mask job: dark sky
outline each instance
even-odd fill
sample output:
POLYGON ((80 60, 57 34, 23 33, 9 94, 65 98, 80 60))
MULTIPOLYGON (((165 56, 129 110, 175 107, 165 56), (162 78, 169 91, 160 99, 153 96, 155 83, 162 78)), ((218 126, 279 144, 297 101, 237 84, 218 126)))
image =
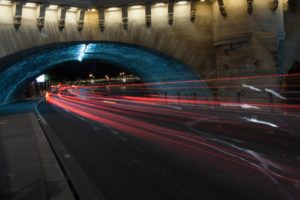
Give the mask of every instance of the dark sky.
POLYGON ((78 79, 78 78, 83 79, 87 79, 90 73, 91 74, 92 73, 95 77, 96 78, 104 78, 105 74, 111 77, 118 76, 120 72, 124 72, 128 74, 130 74, 131 73, 120 66, 112 64, 100 62, 98 61, 92 61, 88 60, 90 61, 81 61, 83 62, 76 61, 72 61, 63 63, 55 66, 51 69, 45 72, 45 74, 49 75, 51 79, 51 80, 60 81, 70 81, 78 79))

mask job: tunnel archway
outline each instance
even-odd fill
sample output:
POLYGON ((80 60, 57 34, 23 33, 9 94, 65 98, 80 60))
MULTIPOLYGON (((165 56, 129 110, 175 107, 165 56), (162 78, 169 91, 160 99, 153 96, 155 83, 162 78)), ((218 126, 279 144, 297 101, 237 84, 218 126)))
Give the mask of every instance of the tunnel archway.
MULTIPOLYGON (((4 60, 5 65, 1 66, 0 71, 0 90, 2 91, 0 95, 0 104, 6 104, 15 100, 24 84, 28 82, 46 70, 57 64, 69 61, 76 60, 80 61, 89 59, 100 60, 104 62, 114 63, 120 65, 139 76, 144 82, 181 82, 177 84, 178 90, 182 90, 182 95, 190 95, 185 89, 180 89, 187 85, 197 89, 197 95, 205 97, 209 95, 210 93, 203 81, 197 81, 185 82, 188 80, 199 80, 202 78, 188 66, 173 58, 156 51, 129 44, 109 42, 74 42, 72 43, 61 43, 49 45, 45 48, 41 48, 41 47, 24 51, 16 56, 12 55, 4 60), (14 57, 19 59, 14 59, 14 57)), ((155 86, 160 89, 160 83, 155 86)))

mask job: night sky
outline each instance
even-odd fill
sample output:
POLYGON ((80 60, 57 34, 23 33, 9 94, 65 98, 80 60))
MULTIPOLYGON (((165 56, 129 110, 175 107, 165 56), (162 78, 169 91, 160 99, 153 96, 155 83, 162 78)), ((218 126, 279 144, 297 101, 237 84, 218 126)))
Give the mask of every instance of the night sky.
POLYGON ((115 77, 119 75, 120 72, 126 72, 124 73, 129 74, 131 73, 120 66, 108 63, 101 62, 94 60, 90 60, 88 61, 83 61, 81 62, 77 61, 73 61, 67 62, 57 65, 44 73, 48 75, 49 75, 51 80, 56 81, 72 81, 80 79, 88 79, 89 75, 89 74, 93 74, 95 78, 104 78, 106 74, 107 75, 111 77, 115 77))

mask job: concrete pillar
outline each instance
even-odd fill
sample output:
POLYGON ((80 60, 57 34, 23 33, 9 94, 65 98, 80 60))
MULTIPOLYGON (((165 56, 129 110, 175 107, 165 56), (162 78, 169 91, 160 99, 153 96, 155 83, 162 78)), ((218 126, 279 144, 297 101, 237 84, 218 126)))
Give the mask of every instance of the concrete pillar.
POLYGON ((58 12, 58 26, 60 31, 62 31, 65 27, 66 12, 68 8, 68 7, 63 6, 62 8, 61 6, 58 12))
POLYGON ((190 12, 190 19, 193 23, 195 21, 196 17, 196 1, 194 0, 191 1, 190 12))
POLYGON ((151 2, 147 2, 145 6, 145 23, 147 27, 150 27, 152 22, 151 21, 151 6, 152 6, 151 2))
POLYGON ((105 16, 104 9, 105 8, 101 7, 98 9, 99 23, 99 27, 101 32, 103 32, 105 29, 105 16))
POLYGON ((37 26, 40 31, 44 28, 45 24, 45 17, 46 9, 47 5, 45 4, 39 4, 37 8, 37 26))
POLYGON ((123 27, 126 31, 128 28, 128 6, 127 5, 123 5, 122 8, 122 19, 123 27))
POLYGON ((171 25, 173 24, 174 14, 174 1, 173 0, 169 0, 168 5, 168 24, 171 25))
POLYGON ((21 25, 22 17, 23 4, 25 3, 17 1, 14 5, 13 7, 13 11, 14 25, 15 29, 18 30, 21 25))
POLYGON ((78 12, 78 14, 77 19, 78 17, 77 24, 77 30, 80 32, 83 30, 84 26, 85 9, 80 9, 78 12))

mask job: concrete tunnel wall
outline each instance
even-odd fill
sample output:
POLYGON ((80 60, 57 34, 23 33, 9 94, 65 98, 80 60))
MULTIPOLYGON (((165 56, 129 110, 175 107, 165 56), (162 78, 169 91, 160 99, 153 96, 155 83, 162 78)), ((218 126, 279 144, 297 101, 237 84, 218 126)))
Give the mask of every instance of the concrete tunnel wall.
MULTIPOLYGON (((6 104, 15 100, 18 95, 18 93, 23 91, 19 89, 29 81, 33 79, 48 69, 57 64, 73 60, 80 60, 80 55, 84 59, 96 59, 117 64, 138 75, 144 82, 155 82, 195 80, 199 80, 200 76, 188 67, 188 66, 177 60, 153 50, 131 45, 119 43, 104 42, 98 43, 83 43, 79 42, 64 45, 60 44, 53 45, 40 51, 30 50, 34 53, 29 54, 22 53, 26 56, 20 56, 16 62, 9 65, 8 68, 6 64, 0 68, 0 104, 6 104)), ((205 97, 210 95, 210 92, 207 88, 205 82, 182 82, 182 83, 169 86, 159 84, 155 85, 159 94, 165 92, 159 88, 164 87, 177 87, 175 94, 179 92, 183 95, 193 95, 194 93, 198 96, 205 97), (197 89, 190 90, 186 90, 185 87, 192 87, 197 89)))
MULTIPOLYGON (((175 58, 190 66, 204 79, 220 77, 282 73, 287 73, 296 60, 300 60, 299 47, 299 16, 300 0, 292 0, 299 3, 295 11, 288 10, 288 0, 279 0, 279 8, 275 11, 270 10, 270 1, 253 1, 253 13, 249 14, 247 10, 247 1, 224 0, 227 16, 225 17, 221 15, 217 1, 204 2, 196 1, 196 15, 194 23, 190 19, 190 9, 191 5, 188 0, 183 4, 175 1, 174 8, 174 21, 172 25, 168 24, 168 4, 151 5, 151 27, 145 27, 145 6, 134 7, 128 6, 128 29, 124 30, 122 19, 121 7, 104 10, 105 22, 105 29, 102 33, 99 28, 99 12, 90 10, 85 13, 84 28, 80 33, 77 29, 77 12, 67 10, 65 28, 60 31, 58 27, 58 15, 59 9, 46 9, 45 26, 41 32, 37 27, 37 8, 23 6, 22 24, 17 31, 14 27, 13 12, 13 5, 0 5, 0 58, 24 50, 44 45, 61 42, 86 41, 99 41, 122 42, 136 45, 156 50, 175 58)), ((236 96, 236 91, 231 89, 227 90, 221 88, 218 82, 209 82, 209 86, 215 88, 215 96, 236 96)), ((273 80, 270 84, 280 84, 278 80, 273 80)), ((237 82, 227 82, 229 87, 237 82)), ((252 84, 250 80, 242 83, 252 84)))
POLYGON ((190 66, 204 78, 210 77, 215 74, 214 69, 215 57, 213 41, 212 18, 211 5, 199 1, 196 6, 197 14, 194 22, 190 22, 190 1, 183 4, 174 3, 174 20, 173 25, 169 26, 167 16, 168 8, 167 4, 152 5, 152 23, 150 28, 146 27, 145 22, 145 5, 137 8, 131 7, 128 8, 128 30, 124 30, 122 22, 122 16, 120 8, 112 10, 105 8, 105 29, 102 33, 99 28, 99 16, 98 12, 92 11, 85 12, 84 28, 80 33, 77 29, 77 12, 67 11, 65 27, 61 32, 58 27, 58 9, 46 9, 45 26, 41 32, 37 27, 37 8, 23 7, 23 12, 22 23, 17 31, 14 27, 12 6, 5 5, 0 6, 0 57, 13 54, 20 51, 43 45, 61 42, 88 41, 101 41, 120 42, 133 44, 157 50, 180 60, 190 66))

